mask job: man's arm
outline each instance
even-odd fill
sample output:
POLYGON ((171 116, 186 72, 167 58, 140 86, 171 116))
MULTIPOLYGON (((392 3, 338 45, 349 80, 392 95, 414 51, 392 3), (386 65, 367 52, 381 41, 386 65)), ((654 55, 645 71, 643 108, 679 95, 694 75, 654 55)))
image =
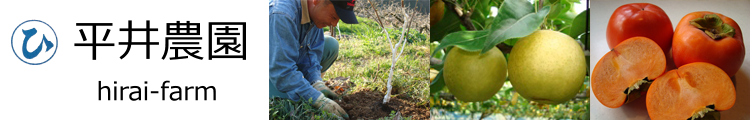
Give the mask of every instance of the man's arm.
POLYGON ((322 57, 324 46, 324 39, 322 29, 319 29, 313 26, 312 28, 313 30, 308 34, 314 34, 315 38, 312 39, 309 46, 307 46, 311 49, 306 53, 310 62, 306 62, 300 65, 299 66, 305 78, 311 83, 313 83, 317 81, 322 81, 321 75, 321 71, 322 67, 320 64, 322 57))
POLYGON ((294 20, 289 16, 291 15, 281 12, 272 12, 269 17, 269 78, 271 83, 280 91, 286 93, 293 101, 312 99, 314 102, 321 93, 313 88, 308 81, 303 78, 302 72, 298 71, 297 65, 295 59, 299 58, 298 47, 300 46, 298 40, 299 34, 297 30, 299 26, 295 24, 294 20))

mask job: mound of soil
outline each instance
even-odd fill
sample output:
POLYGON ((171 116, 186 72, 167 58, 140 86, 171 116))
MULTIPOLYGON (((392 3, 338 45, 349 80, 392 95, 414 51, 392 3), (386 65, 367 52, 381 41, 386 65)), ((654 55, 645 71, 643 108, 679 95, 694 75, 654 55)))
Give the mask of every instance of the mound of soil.
POLYGON ((356 86, 350 81, 347 80, 350 78, 344 77, 338 77, 325 81, 325 85, 329 87, 329 89, 333 90, 336 94, 340 95, 350 88, 356 86))
POLYGON ((342 100, 336 100, 339 105, 345 110, 351 119, 376 119, 384 117, 388 117, 392 110, 400 114, 400 116, 409 117, 413 119, 429 119, 430 116, 429 111, 429 105, 425 105, 419 106, 406 100, 401 99, 393 97, 391 99, 388 103, 384 104, 382 102, 385 93, 374 91, 365 90, 344 96, 342 100))

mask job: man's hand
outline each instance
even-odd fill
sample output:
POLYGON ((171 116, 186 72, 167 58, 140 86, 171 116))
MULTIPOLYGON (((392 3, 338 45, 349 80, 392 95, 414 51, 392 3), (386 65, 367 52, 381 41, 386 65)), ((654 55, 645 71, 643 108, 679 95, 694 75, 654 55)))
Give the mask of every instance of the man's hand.
POLYGON ((344 109, 339 106, 336 102, 328 98, 324 97, 325 96, 321 94, 314 103, 313 106, 318 108, 322 110, 330 113, 334 113, 336 115, 343 117, 347 119, 349 118, 348 114, 344 111, 344 109))
POLYGON ((318 81, 312 84, 313 88, 319 91, 325 95, 327 97, 333 99, 338 99, 338 95, 333 91, 328 88, 325 84, 325 83, 321 81, 318 81))

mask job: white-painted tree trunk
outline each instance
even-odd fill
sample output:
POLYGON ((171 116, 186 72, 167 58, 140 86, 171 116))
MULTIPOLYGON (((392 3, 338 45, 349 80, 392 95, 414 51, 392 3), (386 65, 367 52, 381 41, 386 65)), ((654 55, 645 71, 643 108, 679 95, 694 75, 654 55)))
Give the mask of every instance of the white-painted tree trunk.
POLYGON ((392 60, 392 64, 390 68, 390 71, 387 83, 387 90, 383 100, 383 104, 387 103, 390 99, 390 96, 392 88, 392 82, 393 78, 394 68, 397 64, 396 63, 400 57, 403 52, 403 50, 405 46, 406 39, 405 38, 405 33, 407 32, 408 24, 410 20, 410 17, 404 8, 405 21, 404 22, 402 26, 402 32, 398 42, 394 45, 392 43, 390 39, 390 37, 387 31, 384 27, 382 31, 385 31, 390 45, 391 45, 392 60), (400 52, 396 53, 399 48, 399 44, 400 45, 400 52))

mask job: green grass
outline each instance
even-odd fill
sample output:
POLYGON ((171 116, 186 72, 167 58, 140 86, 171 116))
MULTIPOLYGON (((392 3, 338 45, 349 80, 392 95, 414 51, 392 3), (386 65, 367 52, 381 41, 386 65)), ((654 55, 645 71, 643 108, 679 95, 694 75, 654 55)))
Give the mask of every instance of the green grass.
POLYGON ((281 99, 277 98, 275 99, 271 99, 269 105, 270 115, 269 113, 270 118, 284 120, 289 120, 312 119, 316 119, 314 120, 323 119, 338 119, 338 117, 332 114, 327 113, 324 111, 317 109, 312 106, 312 99, 306 100, 297 101, 297 102, 287 99, 281 99))
MULTIPOLYGON (((358 17, 360 24, 344 24, 341 21, 339 27, 342 35, 347 35, 347 38, 338 39, 339 43, 339 57, 335 63, 328 70, 323 77, 324 81, 338 77, 348 77, 350 81, 357 86, 349 89, 347 93, 351 93, 363 90, 372 90, 385 92, 387 83, 388 76, 392 61, 390 45, 385 35, 375 21, 365 18, 358 17)), ((394 71, 393 88, 399 90, 396 98, 410 98, 409 101, 421 105, 428 104, 429 87, 429 35, 420 33, 413 29, 407 32, 408 43, 404 47, 403 53, 395 65, 394 71)), ((287 114, 279 108, 291 107, 307 108, 304 102, 278 102, 279 100, 271 99, 270 110, 271 118, 280 119, 285 119, 273 115, 280 115, 287 114)), ((394 45, 400 36, 401 32, 401 28, 387 28, 388 32, 394 45)), ((322 111, 312 110, 307 110, 314 113, 306 115, 318 115, 322 111)), ((309 118, 314 116, 308 116, 303 118, 309 118)), ((334 30, 337 34, 339 30, 334 30)), ((328 31, 327 26, 324 30, 328 31)))
MULTIPOLYGON (((375 22, 369 19, 363 18, 358 18, 361 24, 348 24, 340 26, 341 34, 352 36, 348 39, 339 40, 340 48, 338 61, 330 68, 324 77, 325 80, 341 76, 347 77, 357 85, 353 90, 360 90, 367 89, 379 91, 385 91, 390 67, 392 63, 391 48, 389 43, 385 38, 386 36, 375 22)), ((428 72, 429 66, 429 41, 425 34, 420 34, 415 30, 410 30, 407 36, 411 42, 406 44, 402 55, 395 65, 393 85, 394 89, 400 89, 402 94, 419 100, 411 102, 426 104, 427 103, 429 80, 428 72)), ((394 45, 401 33, 401 29, 388 29, 394 45)))
MULTIPOLYGON (((398 114, 394 111, 392 111, 389 115, 388 117, 378 118, 378 120, 395 120, 393 119, 397 117, 396 114, 398 114)), ((407 116, 403 116, 403 114, 400 119, 403 120, 411 120, 412 118, 407 116)))

